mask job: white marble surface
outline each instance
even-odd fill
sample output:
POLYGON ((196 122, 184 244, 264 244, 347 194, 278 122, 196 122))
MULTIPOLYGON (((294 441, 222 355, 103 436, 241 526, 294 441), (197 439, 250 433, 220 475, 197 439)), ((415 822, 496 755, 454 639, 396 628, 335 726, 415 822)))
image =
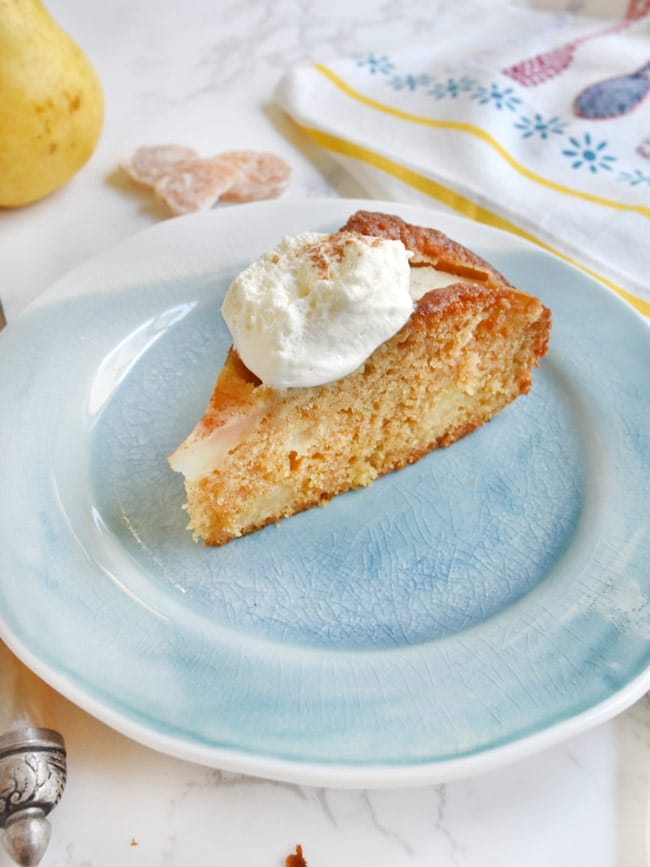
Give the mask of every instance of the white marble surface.
MULTIPOLYGON (((0 661, 5 676, 25 677, 25 691, 37 694, 47 723, 63 731, 68 745, 69 782, 63 800, 52 815, 53 834, 43 867, 170 867, 237 864, 241 867, 279 867, 299 842, 311 867, 441 865, 493 867, 637 867, 647 864, 647 818, 650 754, 650 702, 646 698, 616 718, 544 753, 474 779, 414 789, 371 791, 319 789, 247 778, 200 767, 152 752, 104 726, 35 680, 5 651, 0 661)), ((149 197, 124 181, 116 169, 120 157, 136 144, 176 141, 206 153, 240 147, 274 150, 293 164, 294 172, 287 198, 363 194, 329 158, 304 141, 271 104, 272 89, 284 70, 296 62, 387 48, 418 40, 462 16, 501 12, 506 4, 489 0, 395 0, 391 3, 301 0, 157 0, 93 2, 86 0, 49 0, 50 11, 87 51, 102 79, 106 97, 106 119, 101 141, 91 161, 69 185, 48 199, 25 209, 0 212, 0 292, 9 321, 60 275, 97 252, 164 217, 149 197)), ((568 0, 551 0, 545 5, 562 10, 586 5, 568 0)), ((625 4, 600 0, 589 8, 620 8, 625 4)), ((0 678, 0 706, 11 691, 0 678)), ((11 863, 0 849, 0 867, 11 863)))

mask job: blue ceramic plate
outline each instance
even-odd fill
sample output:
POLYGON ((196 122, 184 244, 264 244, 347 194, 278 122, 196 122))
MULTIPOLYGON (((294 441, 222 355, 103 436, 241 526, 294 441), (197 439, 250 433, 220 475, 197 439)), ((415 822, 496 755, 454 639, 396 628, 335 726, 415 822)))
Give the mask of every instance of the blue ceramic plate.
POLYGON ((59 282, 0 336, 0 629, 12 649, 54 687, 110 725, 156 749, 223 768, 315 784, 380 786, 435 781, 492 768, 595 724, 628 706, 650 686, 650 523, 648 516, 650 337, 646 323, 626 304, 575 269, 509 235, 429 210, 386 203, 338 200, 263 203, 167 221, 90 261, 59 282), (185 528, 183 482, 165 460, 201 415, 230 341, 218 311, 233 274, 286 233, 335 229, 359 206, 398 212, 413 222, 434 224, 488 258, 516 284, 540 296, 555 314, 550 352, 536 375, 533 389, 488 425, 454 445, 363 489, 216 550, 194 543, 185 528))

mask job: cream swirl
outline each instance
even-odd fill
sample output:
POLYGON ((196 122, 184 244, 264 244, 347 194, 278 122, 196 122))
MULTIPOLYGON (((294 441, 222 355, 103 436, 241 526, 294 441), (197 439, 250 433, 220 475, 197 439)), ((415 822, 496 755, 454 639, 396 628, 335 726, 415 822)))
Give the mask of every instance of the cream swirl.
POLYGON ((222 306, 222 313, 232 335, 234 345, 246 366, 265 384, 279 389, 323 384, 342 378, 360 366, 376 348, 400 330, 413 310, 410 283, 409 253, 401 242, 351 233, 324 234, 309 232, 285 237, 275 249, 264 254, 238 275, 229 287, 222 306))

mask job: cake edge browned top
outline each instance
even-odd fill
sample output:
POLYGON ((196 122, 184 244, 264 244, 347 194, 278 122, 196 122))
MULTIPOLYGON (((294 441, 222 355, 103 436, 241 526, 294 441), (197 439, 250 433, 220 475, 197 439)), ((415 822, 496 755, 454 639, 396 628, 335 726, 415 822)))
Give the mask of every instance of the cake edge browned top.
MULTIPOLYGON (((536 297, 512 286, 500 272, 480 256, 437 229, 409 224, 397 215, 361 210, 351 215, 339 232, 353 232, 372 237, 400 240, 413 255, 410 261, 411 267, 430 266, 458 277, 458 282, 425 293, 416 303, 412 315, 416 317, 433 315, 443 316, 445 308, 452 303, 468 304, 472 296, 485 296, 486 292, 499 292, 538 312, 542 318, 549 321, 536 349, 539 358, 547 352, 551 313, 536 297)), ((215 389, 219 391, 218 407, 211 402, 195 430, 196 435, 205 436, 221 424, 224 414, 243 413, 255 402, 255 393, 263 384, 244 364, 234 346, 230 346, 228 358, 215 389)), ((264 386, 265 391, 274 392, 270 387, 264 386)))
POLYGON ((397 215, 373 211, 357 210, 338 231, 345 232, 355 232, 368 236, 380 237, 393 240, 400 240, 413 255, 410 261, 412 267, 427 265, 454 275, 466 280, 473 280, 486 285, 510 286, 505 277, 488 262, 438 229, 410 224, 397 215))

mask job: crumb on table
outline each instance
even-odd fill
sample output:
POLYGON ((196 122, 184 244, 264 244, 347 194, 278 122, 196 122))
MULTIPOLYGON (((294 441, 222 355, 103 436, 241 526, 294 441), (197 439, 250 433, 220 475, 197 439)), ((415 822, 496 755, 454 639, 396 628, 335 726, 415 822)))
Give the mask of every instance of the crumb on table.
POLYGON ((285 861, 285 867, 307 867, 307 863, 303 856, 302 847, 299 843, 296 847, 295 854, 288 855, 285 861))

